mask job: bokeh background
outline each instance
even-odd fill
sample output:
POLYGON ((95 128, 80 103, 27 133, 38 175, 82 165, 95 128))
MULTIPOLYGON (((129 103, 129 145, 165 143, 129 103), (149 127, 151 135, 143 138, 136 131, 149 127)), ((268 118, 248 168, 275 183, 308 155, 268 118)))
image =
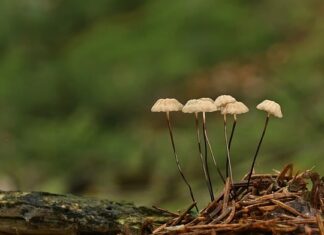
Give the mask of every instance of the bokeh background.
MULTIPOLYGON (((234 175, 238 181, 248 170, 263 126, 265 114, 253 108, 265 98, 274 99, 282 105, 284 116, 282 120, 272 118, 256 167, 256 172, 278 170, 288 163, 293 163, 297 169, 303 170, 316 166, 316 170, 323 174, 324 138, 324 3, 319 0, 268 0, 264 1, 192 0, 98 0, 90 2, 85 0, 1 0, 0 8, 0 189, 41 190, 60 193, 70 193, 130 201, 143 205, 153 204, 173 209, 187 207, 190 199, 175 166, 164 115, 150 112, 150 108, 158 97, 174 97, 184 103, 191 98, 208 97, 215 98, 221 94, 231 94, 248 105, 250 113, 240 116, 232 151, 234 175)), ((175 139, 183 169, 192 184, 200 206, 207 202, 208 196, 199 162, 195 136, 193 116, 177 113, 171 116, 175 130, 175 139)), ((207 117, 209 135, 220 166, 224 169, 225 161, 225 151, 221 115, 212 112, 207 117)), ((221 185, 214 169, 211 165, 215 191, 220 190, 221 185)))

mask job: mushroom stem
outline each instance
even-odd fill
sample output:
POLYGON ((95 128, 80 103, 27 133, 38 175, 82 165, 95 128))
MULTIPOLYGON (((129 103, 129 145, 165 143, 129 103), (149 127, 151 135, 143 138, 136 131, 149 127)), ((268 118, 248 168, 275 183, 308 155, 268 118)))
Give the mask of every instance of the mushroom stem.
POLYGON ((224 182, 226 182, 224 177, 222 173, 219 168, 214 155, 213 152, 209 139, 207 133, 207 129, 206 132, 206 138, 209 149, 212 156, 213 161, 217 171, 220 177, 224 184, 226 183, 224 182))
POLYGON ((270 114, 267 114, 267 115, 263 131, 261 137, 261 138, 258 144, 257 149, 255 153, 253 161, 251 167, 248 177, 247 188, 249 187, 250 182, 253 170, 260 148, 261 145, 267 128, 270 116, 270 114))
MULTIPOLYGON (((183 180, 187 186, 190 193, 191 198, 194 203, 196 203, 196 201, 193 194, 192 189, 189 183, 183 173, 181 169, 178 157, 176 151, 172 129, 170 121, 170 116, 169 112, 166 112, 166 116, 169 132, 171 141, 174 154, 174 155, 178 170, 183 180)), ((199 211, 197 206, 195 205, 197 212, 199 211)))
POLYGON ((205 112, 202 112, 203 116, 203 127, 204 139, 205 155, 204 153, 205 166, 208 179, 209 185, 210 195, 211 201, 214 201, 214 197, 212 185, 210 176, 209 171, 207 159, 207 138, 206 125, 206 121, 205 112))
MULTIPOLYGON (((231 147, 232 141, 234 135, 237 122, 237 118, 235 114, 234 116, 234 120, 232 126, 231 133, 229 141, 229 151, 231 151, 231 147)), ((229 163, 227 158, 226 163, 226 177, 228 177, 228 173, 229 163)))
POLYGON ((233 182, 233 178, 232 169, 230 156, 229 147, 227 133, 227 128, 226 113, 224 116, 224 130, 225 142, 226 146, 227 160, 229 164, 228 163, 229 169, 229 173, 231 181, 232 184, 233 182))
POLYGON ((207 187, 210 194, 211 192, 210 186, 209 184, 208 175, 206 169, 206 167, 204 163, 204 159, 202 153, 200 137, 199 124, 198 113, 195 113, 195 123, 197 134, 198 147, 201 161, 202 166, 205 178, 205 180, 207 184, 207 187))

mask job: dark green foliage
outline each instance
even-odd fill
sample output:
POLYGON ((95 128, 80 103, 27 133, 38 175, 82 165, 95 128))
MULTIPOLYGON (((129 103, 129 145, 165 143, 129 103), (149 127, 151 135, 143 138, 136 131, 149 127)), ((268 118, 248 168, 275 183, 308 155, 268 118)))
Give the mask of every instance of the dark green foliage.
MULTIPOLYGON (((166 195, 165 184, 171 186, 178 177, 172 158, 163 116, 148 111, 156 98, 172 96, 183 102, 190 98, 205 96, 215 97, 222 93, 231 93, 249 105, 251 112, 238 120, 237 135, 233 141, 232 154, 235 178, 239 179, 248 170, 264 118, 262 114, 254 110, 253 106, 265 98, 271 98, 282 104, 284 120, 272 120, 261 153, 260 161, 256 166, 258 170, 280 167, 283 163, 294 162, 300 168, 309 168, 316 164, 318 172, 324 168, 320 165, 324 150, 322 146, 324 119, 323 67, 324 43, 322 1, 281 1, 190 1, 102 0, 93 2, 76 0, 69 1, 5 0, 0 2, 0 140, 1 172, 16 179, 22 189, 45 189, 53 191, 71 191, 75 177, 81 174, 85 176, 81 192, 98 193, 129 200, 128 194, 136 201, 150 203, 170 201, 173 193, 179 198, 185 197, 185 190, 181 188, 166 195)), ((197 167, 199 159, 196 155, 193 117, 174 115, 175 143, 179 146, 179 155, 184 166, 202 197, 206 199, 201 172, 197 167)), ((222 123, 212 115, 208 115, 208 129, 220 164, 225 168, 225 149, 222 136, 222 123)))

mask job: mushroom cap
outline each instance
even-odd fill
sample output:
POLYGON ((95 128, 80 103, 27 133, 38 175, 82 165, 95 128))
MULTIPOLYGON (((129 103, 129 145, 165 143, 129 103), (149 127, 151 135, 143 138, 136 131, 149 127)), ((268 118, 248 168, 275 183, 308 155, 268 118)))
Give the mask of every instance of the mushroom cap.
POLYGON ((183 106, 182 112, 186 113, 190 113, 207 112, 213 112, 218 110, 216 106, 214 104, 213 100, 209 98, 202 98, 198 99, 192 99, 188 101, 187 102, 184 107, 183 106))
POLYGON ((182 110, 183 113, 193 113, 200 112, 200 104, 198 99, 190 99, 192 100, 188 100, 184 106, 182 110))
POLYGON ((164 112, 181 111, 183 107, 183 106, 179 101, 173 98, 166 98, 164 99, 158 99, 152 107, 151 110, 153 112, 164 112))
POLYGON ((283 116, 280 105, 277 103, 273 101, 269 100, 264 100, 264 101, 259 104, 258 104, 256 108, 263 111, 267 112, 269 114, 274 116, 278 118, 282 118, 283 116))
POLYGON ((200 108, 200 112, 214 112, 219 110, 216 105, 215 105, 213 100, 210 98, 200 98, 199 100, 200 108))
POLYGON ((229 95, 221 95, 216 98, 214 104, 215 102, 216 107, 220 108, 219 109, 227 105, 227 104, 236 102, 236 99, 233 97, 229 95))
POLYGON ((248 108, 244 103, 240 102, 233 102, 235 103, 230 103, 228 104, 222 109, 221 114, 225 115, 227 114, 236 115, 246 113, 250 110, 248 108))
POLYGON ((214 103, 213 99, 204 97, 203 98, 199 98, 199 100, 204 101, 208 101, 214 103))

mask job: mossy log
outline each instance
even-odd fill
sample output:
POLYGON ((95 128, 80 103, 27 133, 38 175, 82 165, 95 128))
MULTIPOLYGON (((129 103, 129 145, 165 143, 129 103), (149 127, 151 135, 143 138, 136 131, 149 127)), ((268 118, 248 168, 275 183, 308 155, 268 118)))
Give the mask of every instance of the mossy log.
POLYGON ((142 207, 136 207, 133 203, 120 202, 122 203, 84 197, 80 197, 71 195, 61 195, 42 192, 25 192, 13 191, 11 192, 0 192, 0 235, 8 234, 22 235, 26 234, 31 235, 62 235, 85 234, 89 235, 94 234, 150 234, 153 226, 164 223, 170 219, 170 215, 161 211, 152 208, 142 207))

